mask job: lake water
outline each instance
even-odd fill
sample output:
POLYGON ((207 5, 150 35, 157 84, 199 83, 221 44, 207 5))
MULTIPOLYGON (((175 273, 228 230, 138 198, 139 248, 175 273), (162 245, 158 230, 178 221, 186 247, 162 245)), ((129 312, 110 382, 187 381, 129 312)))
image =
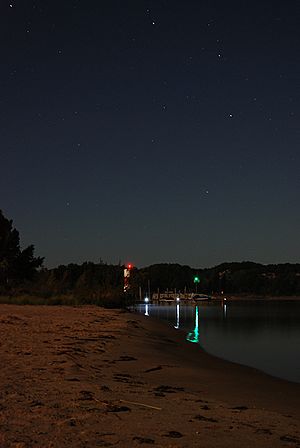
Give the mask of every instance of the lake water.
POLYGON ((220 303, 202 303, 198 305, 185 305, 181 303, 170 305, 142 304, 137 305, 137 310, 144 314, 164 320, 177 329, 183 330, 183 336, 192 343, 197 343, 209 353, 221 358, 256 368, 277 377, 300 383, 300 302, 293 301, 233 302, 228 302, 224 305, 220 303))

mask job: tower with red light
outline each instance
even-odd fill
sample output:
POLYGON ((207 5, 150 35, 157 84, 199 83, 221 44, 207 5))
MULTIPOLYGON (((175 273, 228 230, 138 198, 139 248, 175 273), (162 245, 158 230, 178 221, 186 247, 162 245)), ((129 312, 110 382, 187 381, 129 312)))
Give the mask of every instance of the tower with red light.
POLYGON ((130 288, 130 275, 133 268, 133 266, 130 262, 127 266, 124 267, 124 293, 128 292, 130 288))

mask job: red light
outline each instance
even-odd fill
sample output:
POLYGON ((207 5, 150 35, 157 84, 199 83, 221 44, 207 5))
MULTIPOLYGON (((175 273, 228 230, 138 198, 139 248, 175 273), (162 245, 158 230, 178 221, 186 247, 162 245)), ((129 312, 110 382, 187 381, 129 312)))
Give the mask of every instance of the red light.
POLYGON ((131 269, 132 268, 132 264, 128 264, 128 269, 131 269))

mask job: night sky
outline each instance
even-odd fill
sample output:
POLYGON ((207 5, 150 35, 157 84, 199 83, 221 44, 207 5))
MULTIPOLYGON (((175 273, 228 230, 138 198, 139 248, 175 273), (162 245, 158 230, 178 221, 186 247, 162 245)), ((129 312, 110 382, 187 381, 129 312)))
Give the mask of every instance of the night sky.
POLYGON ((197 267, 209 267, 224 261, 250 260, 263 263, 299 262, 300 246, 300 144, 299 120, 300 62, 299 1, 264 1, 158 0, 154 1, 12 0, 0 2, 1 87, 0 206, 20 232, 22 246, 34 243, 37 255, 46 257, 45 266, 87 261, 116 263, 131 261, 139 267, 159 262, 176 262, 197 267))

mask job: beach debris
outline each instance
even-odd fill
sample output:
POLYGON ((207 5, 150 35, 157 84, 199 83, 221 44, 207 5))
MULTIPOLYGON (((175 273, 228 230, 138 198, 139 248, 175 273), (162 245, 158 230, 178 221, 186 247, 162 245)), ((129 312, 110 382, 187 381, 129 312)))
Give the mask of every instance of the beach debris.
POLYGON ((158 410, 162 410, 162 408, 150 405, 144 404, 144 403, 128 401, 126 400, 120 400, 120 402, 123 402, 129 404, 136 405, 152 409, 158 410))

